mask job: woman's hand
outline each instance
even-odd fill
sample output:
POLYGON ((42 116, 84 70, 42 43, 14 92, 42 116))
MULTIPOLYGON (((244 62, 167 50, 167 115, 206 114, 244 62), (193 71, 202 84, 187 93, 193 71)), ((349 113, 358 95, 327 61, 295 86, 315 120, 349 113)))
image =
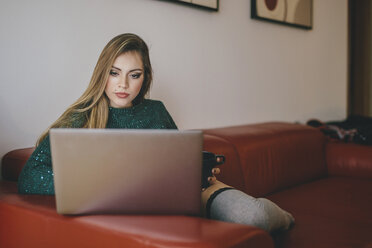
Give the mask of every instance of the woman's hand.
MULTIPOLYGON (((208 177, 208 181, 211 186, 213 184, 216 183, 217 179, 216 180, 216 175, 220 174, 220 169, 215 167, 215 168, 212 169, 212 175, 213 175, 212 177, 208 177)), ((216 158, 217 162, 218 163, 219 163, 223 162, 223 158, 222 157, 218 157, 216 158)))
MULTIPOLYGON (((211 185, 215 184, 218 180, 217 181, 216 175, 220 174, 220 169, 218 168, 213 168, 212 170, 212 174, 213 176, 212 177, 208 177, 208 183, 211 185)), ((202 188, 202 192, 203 191, 207 188, 202 188)))
MULTIPOLYGON (((216 180, 216 175, 220 174, 220 169, 216 166, 223 164, 225 161, 225 157, 222 155, 216 155, 212 153, 208 152, 203 152, 203 166, 206 166, 206 168, 214 166, 211 170, 211 173, 212 175, 207 178, 208 183, 204 183, 203 181, 203 186, 206 188, 202 188, 202 192, 203 191, 216 183, 217 179, 216 180)), ((203 178, 205 173, 203 170, 203 178)), ((210 173, 206 173, 208 174, 210 175, 210 173)))
POLYGON ((208 177, 208 181, 211 186, 213 184, 217 181, 216 176, 217 175, 220 173, 220 169, 218 168, 213 168, 212 171, 212 175, 213 175, 212 177, 208 177))

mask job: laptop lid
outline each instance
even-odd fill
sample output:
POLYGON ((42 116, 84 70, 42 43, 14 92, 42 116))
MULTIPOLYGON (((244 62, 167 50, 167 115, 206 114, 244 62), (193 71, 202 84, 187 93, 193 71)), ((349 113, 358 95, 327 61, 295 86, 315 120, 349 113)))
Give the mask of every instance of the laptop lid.
POLYGON ((57 212, 61 214, 177 214, 200 215, 201 200, 202 132, 198 131, 105 129, 50 129, 50 137, 55 189, 57 212))

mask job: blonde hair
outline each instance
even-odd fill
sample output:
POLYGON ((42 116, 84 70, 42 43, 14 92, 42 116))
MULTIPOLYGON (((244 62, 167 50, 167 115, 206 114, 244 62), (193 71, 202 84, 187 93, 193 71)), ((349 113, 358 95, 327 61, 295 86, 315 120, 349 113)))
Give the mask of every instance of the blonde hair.
POLYGON ((148 48, 145 42, 138 36, 134 34, 126 33, 114 37, 104 48, 100 55, 94 70, 89 84, 87 88, 80 98, 67 109, 49 128, 44 131, 37 141, 36 146, 38 146, 42 140, 44 140, 48 134, 51 128, 71 128, 73 124, 82 120, 83 120, 82 128, 105 128, 107 123, 109 110, 109 100, 105 93, 106 82, 107 82, 112 65, 117 57, 124 53, 133 51, 138 53, 141 57, 144 69, 144 80, 141 89, 139 93, 132 103, 135 105, 143 101, 150 87, 152 80, 152 69, 150 61, 148 48))

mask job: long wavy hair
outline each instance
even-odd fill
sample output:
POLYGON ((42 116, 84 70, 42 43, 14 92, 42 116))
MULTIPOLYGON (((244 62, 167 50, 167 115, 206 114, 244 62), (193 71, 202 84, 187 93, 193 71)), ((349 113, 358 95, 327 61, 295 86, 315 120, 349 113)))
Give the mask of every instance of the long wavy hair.
POLYGON ((80 98, 69 107, 54 123, 43 132, 37 141, 36 146, 47 136, 51 128, 68 128, 73 127, 73 123, 79 122, 83 120, 82 128, 105 128, 107 123, 109 110, 109 99, 105 93, 105 89, 109 74, 113 64, 117 57, 126 52, 137 52, 141 57, 144 69, 144 79, 141 89, 139 93, 132 103, 135 105, 143 101, 149 90, 152 80, 152 69, 150 61, 148 48, 145 42, 137 35, 129 33, 125 33, 114 37, 104 48, 100 55, 94 70, 89 84, 87 88, 80 98))

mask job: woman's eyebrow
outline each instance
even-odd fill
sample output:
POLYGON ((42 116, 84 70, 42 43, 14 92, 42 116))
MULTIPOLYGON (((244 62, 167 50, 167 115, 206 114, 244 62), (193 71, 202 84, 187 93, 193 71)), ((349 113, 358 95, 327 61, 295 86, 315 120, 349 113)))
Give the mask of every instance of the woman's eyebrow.
POLYGON ((141 71, 142 73, 143 69, 139 68, 135 69, 133 69, 128 72, 138 71, 141 71))
MULTIPOLYGON (((137 70, 142 71, 143 71, 143 69, 139 68, 135 69, 133 69, 128 72, 139 71, 137 70)), ((122 71, 120 68, 113 66, 111 67, 117 70, 122 71)))
POLYGON ((121 69, 117 67, 113 66, 111 67, 117 70, 121 71, 121 69))

